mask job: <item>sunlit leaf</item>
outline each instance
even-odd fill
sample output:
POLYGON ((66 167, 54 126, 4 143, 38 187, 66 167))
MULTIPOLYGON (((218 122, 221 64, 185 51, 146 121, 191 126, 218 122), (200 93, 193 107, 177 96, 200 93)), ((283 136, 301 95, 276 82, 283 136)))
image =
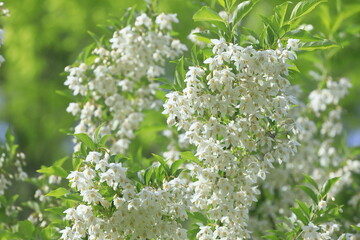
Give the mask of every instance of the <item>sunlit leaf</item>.
POLYGON ((57 188, 57 189, 50 192, 45 195, 47 196, 56 197, 56 198, 66 195, 64 194, 68 194, 70 192, 66 189, 61 187, 59 188, 57 188))
POLYGON ((253 1, 248 0, 243 2, 238 5, 233 14, 232 22, 234 26, 235 27, 253 8, 255 4, 258 1, 251 2, 253 1))
POLYGON ((48 167, 42 166, 41 169, 37 170, 37 172, 42 173, 43 173, 49 176, 52 175, 59 176, 65 178, 69 175, 68 174, 63 168, 58 166, 54 166, 48 167))
POLYGON ((338 180, 341 178, 339 177, 335 177, 333 178, 332 178, 325 182, 321 190, 321 194, 322 196, 326 196, 327 194, 338 180))
POLYGON ((93 141, 87 134, 83 133, 78 133, 80 134, 74 134, 74 135, 78 140, 86 145, 90 150, 94 150, 95 148, 95 143, 93 141))
POLYGON ((299 185, 301 186, 297 186, 301 189, 317 204, 318 202, 318 198, 317 196, 312 189, 306 186, 303 185, 299 185))
POLYGON ((330 48, 339 47, 339 45, 334 42, 333 42, 329 40, 325 40, 321 41, 309 42, 301 43, 300 41, 299 45, 299 49, 302 50, 310 51, 315 50, 326 49, 330 48))
POLYGON ((303 0, 305 1, 301 1, 296 5, 291 13, 290 17, 290 21, 293 21, 309 13, 315 9, 316 7, 317 6, 322 3, 327 2, 326 0, 303 0))
POLYGON ((311 185, 315 187, 315 189, 317 189, 318 191, 318 188, 319 190, 318 185, 315 180, 314 180, 309 176, 305 174, 302 174, 307 182, 311 184, 311 185))
POLYGON ((193 19, 195 21, 212 21, 223 22, 224 24, 224 20, 213 10, 207 6, 204 6, 194 14, 193 19))

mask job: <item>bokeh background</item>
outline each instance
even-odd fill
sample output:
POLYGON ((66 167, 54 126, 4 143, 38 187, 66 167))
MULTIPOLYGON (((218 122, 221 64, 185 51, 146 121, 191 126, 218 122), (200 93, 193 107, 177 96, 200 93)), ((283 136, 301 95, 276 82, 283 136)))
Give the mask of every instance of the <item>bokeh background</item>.
MULTIPOLYGON (((70 128, 73 124, 73 119, 65 110, 69 102, 65 97, 56 94, 56 90, 63 90, 67 88, 62 84, 67 77, 63 74, 63 69, 74 62, 81 50, 93 41, 87 31, 100 35, 104 32, 100 26, 106 26, 108 19, 119 18, 125 9, 131 6, 142 9, 145 5, 143 0, 110 0, 106 1, 90 0, 24 0, 18 1, 5 1, 5 5, 10 9, 11 16, 2 19, 2 24, 5 30, 5 44, 1 49, 6 61, 0 69, 0 141, 2 141, 6 130, 10 124, 21 150, 26 153, 28 164, 28 172, 33 173, 43 165, 49 165, 54 161, 64 156, 71 154, 72 148, 71 138, 60 130, 70 128)), ((330 39, 338 42, 342 47, 321 53, 316 59, 310 59, 304 54, 299 56, 298 67, 302 72, 308 72, 318 65, 325 65, 329 70, 329 74, 335 78, 346 77, 350 79, 353 85, 350 93, 343 102, 345 110, 344 118, 349 145, 360 145, 360 34, 360 2, 352 0, 332 0, 327 4, 321 5, 303 21, 313 25, 315 29, 323 32, 330 39), (341 22, 338 28, 334 29, 337 20, 341 22), (339 8, 343 9, 341 17, 339 13, 339 8)), ((204 2, 197 0, 159 0, 159 11, 177 13, 181 23, 175 27, 175 31, 179 32, 179 38, 190 45, 186 37, 196 25, 192 20, 192 16, 204 2)), ((260 15, 270 15, 273 6, 284 1, 269 1, 261 0, 253 13, 244 23, 255 30, 261 30, 260 15)), ((306 89, 312 90, 316 83, 311 78, 299 77, 294 77, 293 82, 301 85, 306 89)))

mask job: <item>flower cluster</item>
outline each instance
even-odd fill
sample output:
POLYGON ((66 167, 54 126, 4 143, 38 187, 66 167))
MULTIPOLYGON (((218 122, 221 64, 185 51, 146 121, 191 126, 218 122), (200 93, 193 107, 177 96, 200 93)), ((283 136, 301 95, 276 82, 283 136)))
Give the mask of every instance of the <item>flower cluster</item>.
MULTIPOLYGON (((307 225, 302 227, 303 233, 303 237, 305 240, 320 239, 335 239, 334 233, 335 234, 340 231, 340 226, 336 223, 335 222, 331 222, 317 226, 311 222, 307 225)), ((336 237, 336 239, 352 239, 353 235, 352 234, 348 234, 344 233, 346 234, 341 234, 339 238, 336 237)))
POLYGON ((320 89, 315 90, 310 93, 309 98, 310 102, 309 103, 309 107, 315 112, 313 113, 319 114, 319 112, 326 110, 327 106, 331 104, 335 104, 336 105, 338 104, 340 99, 344 97, 348 92, 348 90, 351 86, 351 84, 348 79, 344 78, 341 78, 338 82, 334 81, 331 78, 326 81, 326 88, 320 89))
POLYGON ((6 229, 12 227, 17 218, 18 215, 22 208, 16 203, 16 196, 9 194, 8 190, 10 186, 12 186, 18 181, 25 181, 28 176, 26 172, 24 172, 23 168, 25 165, 25 154, 17 151, 17 146, 14 142, 14 137, 11 135, 9 129, 6 135, 6 144, 0 146, 0 206, 0 210, 4 215, 4 219, 0 223, 0 229, 6 229))
POLYGON ((61 182, 62 178, 58 176, 51 174, 43 174, 35 178, 28 179, 35 184, 37 188, 34 194, 34 200, 29 202, 28 206, 33 212, 28 215, 27 219, 35 225, 37 225, 43 228, 47 227, 51 222, 51 216, 47 213, 45 209, 61 206, 61 199, 57 199, 46 195, 53 190, 61 186, 61 182))
POLYGON ((11 184, 13 180, 17 180, 24 181, 27 177, 27 173, 22 169, 25 165, 25 154, 21 152, 17 153, 13 160, 8 153, 4 152, 2 152, 0 148, 0 170, 1 168, 0 175, 0 195, 3 195, 5 191, 11 184), (14 168, 14 171, 10 170, 14 168))
POLYGON ((188 168, 194 181, 188 185, 192 193, 191 200, 196 211, 206 211, 208 217, 214 224, 201 227, 197 235, 197 239, 231 239, 248 238, 250 234, 247 228, 249 209, 259 193, 256 184, 259 178, 265 179, 268 169, 273 167, 274 162, 287 162, 295 152, 298 144, 294 139, 294 134, 297 130, 295 121, 289 118, 289 109, 296 101, 288 92, 290 84, 286 77, 288 73, 287 59, 296 59, 297 40, 290 39, 286 48, 282 47, 276 50, 267 50, 259 51, 250 46, 244 48, 238 45, 228 43, 223 39, 213 40, 213 56, 205 60, 205 67, 190 67, 186 75, 186 88, 181 92, 172 92, 168 94, 163 113, 168 115, 167 124, 177 126, 179 130, 183 130, 190 143, 196 146, 196 156, 200 159, 200 164, 189 164, 188 168))
POLYGON ((128 169, 120 162, 116 161, 106 153, 96 152, 93 151, 88 154, 79 170, 71 172, 68 177, 72 188, 80 193, 83 203, 66 210, 66 214, 65 219, 72 222, 71 227, 67 227, 61 231, 62 234, 61 239, 83 239, 86 235, 88 239, 165 239, 186 239, 186 232, 178 221, 179 219, 183 221, 187 219, 187 212, 189 204, 186 200, 186 185, 181 179, 175 178, 169 181, 164 181, 162 188, 157 188, 145 186, 141 189, 137 189, 135 182, 126 176, 128 169))
MULTIPOLYGON (((347 78, 341 78, 338 82, 330 78, 326 78, 325 80, 325 87, 311 91, 308 96, 308 104, 298 102, 298 107, 292 110, 292 114, 299 126, 301 126, 301 130, 297 136, 297 141, 301 144, 296 155, 287 163, 281 168, 274 168, 269 175, 269 180, 263 183, 263 187, 268 191, 275 196, 275 191, 278 196, 276 202, 270 201, 262 203, 258 210, 263 215, 267 215, 274 220, 278 214, 285 215, 289 215, 291 210, 285 210, 292 206, 296 199, 300 200, 305 198, 303 191, 294 191, 293 184, 299 184, 302 180, 302 174, 308 175, 320 184, 324 183, 326 179, 337 177, 341 177, 328 194, 328 198, 332 198, 346 186, 349 186, 353 181, 353 172, 358 173, 360 162, 357 160, 351 160, 344 156, 337 146, 337 142, 342 135, 343 127, 341 120, 342 109, 338 102, 348 93, 348 88, 352 86, 347 78)), ((272 223, 267 219, 257 215, 258 219, 254 218, 256 227, 265 229, 270 228, 272 223)), ((312 76, 316 77, 316 80, 321 80, 318 75, 313 72, 312 76)), ((356 205, 358 200, 354 197, 351 204, 356 205)))
MULTIPOLYGON (((340 229, 342 225, 334 220, 331 221, 327 221, 320 223, 315 224, 311 221, 301 227, 301 235, 305 240, 322 239, 347 239, 351 240, 354 239, 358 239, 359 234, 342 233, 340 229)), ((325 211, 326 211, 328 207, 327 205, 327 201, 321 200, 315 208, 319 209, 316 211, 322 212, 321 216, 325 215, 325 211)), ((294 214, 291 220, 294 222, 301 222, 294 214)), ((342 211, 342 209, 340 208, 337 210, 342 211)), ((316 220, 318 219, 313 219, 316 220)))
POLYGON ((145 14, 139 15, 135 20, 134 26, 130 25, 114 32, 109 47, 104 46, 94 49, 92 64, 82 63, 77 66, 65 68, 69 75, 65 83, 72 91, 74 95, 79 95, 85 97, 83 101, 70 103, 67 111, 79 117, 80 121, 75 128, 75 133, 85 133, 92 134, 97 126, 106 121, 101 134, 112 134, 111 150, 115 153, 125 153, 142 120, 144 110, 159 108, 162 104, 155 95, 159 85, 154 79, 165 74, 164 66, 167 59, 174 59, 186 50, 186 46, 170 36, 173 22, 178 22, 176 15, 163 13, 152 19, 145 14))

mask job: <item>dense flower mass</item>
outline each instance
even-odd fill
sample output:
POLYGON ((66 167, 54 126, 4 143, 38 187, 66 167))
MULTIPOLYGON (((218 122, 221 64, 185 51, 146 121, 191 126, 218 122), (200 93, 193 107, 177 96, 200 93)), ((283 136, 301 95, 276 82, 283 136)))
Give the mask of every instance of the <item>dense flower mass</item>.
MULTIPOLYGON (((289 215, 291 210, 285 210, 293 204, 296 199, 305 199, 303 192, 294 191, 292 185, 296 182, 301 182, 302 174, 309 175, 319 183, 323 184, 327 178, 340 177, 339 181, 336 183, 328 195, 328 200, 334 197, 338 193, 353 182, 353 173, 359 173, 360 162, 343 156, 341 149, 337 148, 337 142, 343 133, 343 126, 341 120, 342 109, 338 102, 347 94, 351 85, 348 79, 342 78, 338 81, 328 78, 324 79, 316 78, 317 81, 325 81, 324 87, 311 91, 308 96, 308 105, 302 102, 298 102, 298 107, 293 109, 291 113, 302 130, 297 134, 297 140, 301 145, 298 149, 297 154, 287 163, 282 167, 272 169, 270 174, 269 181, 263 182, 263 187, 273 195, 280 195, 276 203, 269 201, 262 204, 259 211, 265 213, 273 218, 279 214, 289 215)), ((303 226, 305 239, 330 239, 340 235, 339 228, 339 224, 334 222, 330 222, 325 225, 316 226, 311 223, 307 226, 303 226)), ((261 219, 253 219, 255 227, 265 229, 270 227, 272 223, 268 220, 260 217, 261 219)), ((355 196, 347 203, 355 205, 360 201, 355 196)), ((323 200, 319 202, 319 209, 326 209, 326 201, 323 200)), ((318 75, 312 73, 313 77, 318 75)))
POLYGON ((158 109, 162 103, 155 96, 159 86, 153 79, 165 74, 164 66, 167 59, 174 59, 186 50, 186 46, 170 36, 173 22, 178 22, 175 14, 166 14, 162 13, 152 20, 147 14, 142 14, 136 18, 134 26, 130 25, 114 32, 109 47, 98 47, 93 52, 94 60, 91 64, 81 63, 77 66, 65 68, 69 75, 65 83, 72 91, 75 96, 79 95, 85 97, 83 101, 70 103, 67 111, 79 117, 80 121, 75 128, 75 133, 87 133, 91 135, 97 126, 106 121, 102 129, 102 134, 113 134, 111 151, 119 153, 125 153, 141 122, 143 117, 142 111, 149 109, 158 109))
MULTIPOLYGON (((80 122, 75 129, 75 133, 86 133, 91 134, 100 123, 106 121, 105 125, 101 129, 102 135, 112 133, 111 153, 123 153, 127 150, 129 143, 142 120, 142 111, 148 109, 157 109, 162 103, 156 99, 155 94, 159 85, 152 80, 164 74, 165 59, 173 59, 187 49, 184 45, 169 35, 173 22, 178 22, 175 14, 162 14, 153 19, 145 14, 141 14, 136 18, 134 26, 128 26, 116 32, 110 40, 111 46, 107 48, 103 47, 93 50, 96 58, 93 64, 89 65, 82 63, 77 67, 68 68, 69 75, 66 83, 75 95, 87 96, 87 103, 78 102, 69 104, 67 111, 80 117, 80 122)), ((133 239, 149 239, 154 238, 186 239, 186 232, 178 221, 187 219, 186 211, 188 207, 184 182, 177 178, 163 182, 163 188, 144 187, 140 190, 136 188, 136 184, 126 176, 128 169, 118 162, 114 162, 108 154, 93 151, 89 153, 80 169, 71 173, 68 177, 73 189, 80 192, 83 204, 67 210, 65 219, 72 222, 71 227, 67 227, 61 231, 63 239, 81 239, 87 235, 90 239, 116 239, 129 237, 133 239), (103 196, 104 189, 111 189, 112 195, 103 196), (96 208, 100 205, 101 209, 96 208)))
POLYGON ((223 39, 213 40, 213 56, 205 60, 206 67, 190 67, 186 75, 186 88, 181 92, 172 92, 167 95, 164 114, 168 114, 168 124, 177 126, 179 130, 183 129, 189 141, 196 146, 196 156, 200 159, 201 163, 187 165, 194 180, 189 186, 192 192, 191 201, 197 211, 208 211, 208 218, 216 222, 215 224, 201 227, 197 239, 237 239, 248 238, 250 234, 247 228, 249 209, 259 193, 256 185, 258 178, 265 179, 268 169, 273 167, 274 162, 287 162, 296 151, 298 143, 294 139, 294 135, 297 131, 295 121, 289 117, 289 109, 296 101, 288 92, 290 84, 286 77, 288 73, 288 67, 287 60, 296 58, 297 41, 290 40, 286 48, 281 47, 276 50, 257 51, 251 46, 244 48, 235 44, 228 43, 223 39))
POLYGON ((345 78, 341 78, 338 82, 334 81, 331 78, 326 81, 326 88, 320 89, 315 90, 310 93, 309 98, 310 102, 309 103, 309 107, 317 114, 322 111, 326 110, 327 106, 331 104, 335 104, 336 105, 338 104, 340 99, 344 97, 348 92, 348 88, 352 87, 349 81, 349 80, 345 78))
POLYGON ((65 219, 72 222, 71 227, 67 227, 61 231, 62 234, 61 239, 82 239, 86 236, 90 239, 153 239, 186 239, 186 231, 177 220, 183 221, 187 219, 187 212, 189 204, 186 201, 186 187, 182 179, 176 178, 169 181, 164 181, 163 188, 155 188, 147 186, 139 190, 136 186, 135 182, 127 177, 127 168, 123 166, 121 162, 113 162, 107 153, 94 152, 90 152, 79 170, 71 172, 68 178, 72 188, 80 193, 83 203, 72 208, 67 209, 65 219), (104 190, 108 191, 104 195, 104 190))

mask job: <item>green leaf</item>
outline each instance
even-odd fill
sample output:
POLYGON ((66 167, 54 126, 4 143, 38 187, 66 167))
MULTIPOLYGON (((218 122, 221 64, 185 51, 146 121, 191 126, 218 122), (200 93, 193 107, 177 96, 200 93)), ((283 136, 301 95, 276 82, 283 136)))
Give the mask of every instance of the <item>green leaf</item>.
POLYGON ((14 144, 15 140, 15 139, 14 135, 13 135, 10 127, 9 127, 6 132, 5 137, 6 141, 9 146, 12 146, 14 144))
POLYGON ((9 151, 9 155, 10 159, 13 159, 14 155, 15 156, 18 146, 17 144, 13 144, 15 143, 15 139, 14 135, 13 135, 10 127, 9 127, 6 132, 5 137, 7 150, 9 151))
POLYGON ((184 61, 184 57, 182 57, 177 61, 177 65, 175 70, 175 74, 174 83, 175 89, 180 91, 185 88, 185 78, 184 61))
POLYGON ((183 164, 185 160, 183 159, 182 159, 175 161, 171 166, 171 175, 175 175, 174 174, 179 167, 183 164))
POLYGON ((70 90, 56 90, 55 93, 59 95, 67 98, 72 101, 76 101, 76 98, 70 90))
POLYGON ((321 196, 324 197, 325 197, 330 190, 333 186, 340 178, 341 177, 336 177, 332 178, 325 182, 322 188, 321 192, 321 196))
POLYGON ((301 1, 296 5, 291 13, 289 22, 290 21, 293 21, 309 13, 315 9, 316 7, 317 6, 322 3, 327 2, 326 0, 304 0, 306 1, 301 1))
POLYGON ((303 185, 299 185, 298 187, 304 191, 316 204, 318 204, 318 200, 317 196, 312 189, 308 187, 303 185))
POLYGON ((153 153, 152 155, 157 159, 155 160, 158 160, 163 168, 164 168, 168 176, 172 175, 171 174, 170 168, 169 168, 167 164, 163 158, 163 157, 160 156, 153 153))
POLYGON ((169 90, 173 90, 173 89, 172 85, 168 84, 163 84, 159 86, 159 88, 169 90))
MULTIPOLYGON (((155 92, 155 97, 163 102, 165 102, 167 98, 166 97, 167 92, 160 90, 159 90, 155 92)), ((163 87, 162 88, 165 86, 163 85, 162 85, 163 87)), ((171 88, 170 86, 170 88, 169 91, 171 88)))
POLYGON ((54 197, 58 198, 65 195, 66 194, 70 193, 69 192, 68 190, 62 187, 61 187, 57 189, 52 191, 45 195, 48 196, 54 197))
POLYGON ((323 39, 316 37, 312 35, 308 32, 304 30, 300 29, 295 29, 297 30, 290 31, 285 33, 283 37, 286 39, 292 38, 294 39, 298 39, 302 41, 303 42, 315 41, 319 41, 323 40, 323 39))
POLYGON ((134 7, 132 7, 126 11, 129 11, 125 14, 128 16, 125 17, 126 21, 126 25, 130 25, 130 23, 134 17, 134 13, 136 8, 134 7))
POLYGON ((278 240, 279 238, 275 235, 264 235, 266 236, 261 236, 261 238, 263 238, 273 240, 278 240))
POLYGON ((243 34, 250 36, 247 38, 251 37, 249 38, 253 37, 251 38, 255 39, 255 41, 259 41, 259 36, 256 32, 251 29, 244 27, 242 28, 243 34))
POLYGON ((252 2, 250 1, 245 1, 241 3, 240 3, 235 10, 233 14, 232 22, 234 26, 233 29, 237 26, 240 21, 252 10, 257 1, 252 2))
POLYGON ((68 158, 67 156, 65 157, 64 157, 58 160, 53 163, 53 166, 61 167, 68 158))
POLYGON ((288 6, 291 2, 289 1, 287 1, 279 5, 277 5, 274 9, 275 14, 275 18, 281 27, 282 26, 283 26, 285 19, 288 6))
POLYGON ((298 200, 296 200, 297 203, 304 214, 304 215, 309 221, 310 217, 310 212, 311 214, 310 208, 306 205, 307 204, 298 200))
POLYGON ((78 133, 80 134, 74 134, 75 137, 80 141, 86 145, 89 149, 94 150, 95 148, 96 147, 94 142, 93 141, 87 134, 83 133, 78 133))
POLYGON ((158 184, 161 185, 165 177, 164 168, 164 167, 160 168, 157 168, 155 171, 155 178, 158 184))
POLYGON ((279 38, 278 32, 279 26, 271 19, 267 17, 263 16, 260 15, 260 18, 261 16, 263 23, 266 25, 264 26, 268 26, 273 33, 275 35, 279 38))
POLYGON ((76 201, 78 202, 83 200, 82 195, 81 197, 79 193, 70 193, 65 195, 61 198, 63 199, 76 201))
POLYGON ((145 171, 144 176, 145 185, 149 185, 148 184, 153 174, 154 170, 154 169, 155 168, 151 167, 149 168, 145 171))
POLYGON ((358 147, 352 147, 347 150, 349 150, 352 157, 349 158, 358 158, 360 155, 360 146, 358 147))
POLYGON ((202 50, 203 55, 203 59, 206 59, 213 56, 213 53, 211 49, 207 48, 206 48, 202 50))
POLYGON ((337 17, 331 29, 332 33, 335 33, 339 28, 344 21, 345 20, 350 17, 351 17, 356 14, 360 12, 360 5, 358 4, 352 4, 354 5, 349 5, 346 10, 342 10, 337 17))
POLYGON ((212 21, 221 22, 225 23, 225 21, 213 10, 207 6, 203 6, 201 9, 196 12, 193 16, 193 20, 196 21, 212 21))
POLYGON ((74 170, 78 170, 80 166, 83 161, 84 160, 78 157, 73 157, 72 162, 73 168, 74 170))
POLYGON ((299 49, 302 50, 313 51, 311 50, 325 49, 337 47, 339 47, 339 45, 334 42, 333 42, 329 40, 322 40, 324 41, 306 42, 304 43, 300 42, 299 45, 299 49))
POLYGON ((99 132, 101 128, 105 125, 105 122, 104 122, 98 126, 95 131, 94 136, 95 142, 99 143, 98 142, 100 141, 99 136, 99 132))
POLYGON ((194 224, 193 224, 191 229, 187 231, 187 233, 188 239, 192 240, 196 239, 196 236, 199 231, 200 231, 199 226, 198 226, 194 224))
POLYGON ((360 232, 360 227, 359 226, 351 225, 352 228, 359 232, 360 232))
POLYGON ((31 238, 35 229, 33 223, 28 220, 23 220, 25 221, 21 221, 17 224, 18 226, 18 230, 20 235, 26 237, 28 240, 30 236, 31 238))
POLYGON ((223 0, 218 0, 218 2, 224 9, 225 7, 225 1, 223 0))
POLYGON ((200 161, 192 152, 188 151, 186 152, 181 152, 180 155, 182 159, 188 160, 192 162, 198 163, 198 164, 202 163, 200 161))
POLYGON ((80 151, 84 158, 86 157, 88 153, 86 145, 83 143, 81 143, 80 146, 80 151))
POLYGON ((297 66, 296 66, 294 62, 291 62, 291 66, 288 67, 289 70, 294 70, 292 71, 300 72, 300 71, 297 66))
POLYGON ((315 189, 319 190, 317 189, 319 189, 318 185, 315 180, 314 180, 309 176, 305 174, 302 174, 307 182, 311 184, 311 185, 315 187, 315 189))
POLYGON ((99 38, 100 37, 96 36, 96 34, 90 31, 88 31, 86 32, 90 35, 91 39, 92 37, 94 41, 99 48, 101 45, 100 40, 99 42, 99 38))
POLYGON ((196 65, 196 66, 200 65, 199 58, 198 54, 199 54, 197 47, 196 43, 195 45, 194 43, 193 45, 190 52, 192 61, 193 61, 193 64, 191 65, 196 65))
POLYGON ((111 137, 111 134, 107 134, 103 136, 102 137, 99 142, 98 144, 101 146, 105 146, 105 144, 108 138, 111 137))
POLYGON ((303 213, 299 208, 290 208, 291 210, 301 222, 305 225, 307 225, 309 221, 308 220, 303 213))
POLYGON ((209 38, 208 37, 205 33, 197 32, 192 34, 195 35, 195 39, 197 39, 197 40, 205 43, 209 43, 207 44, 211 43, 211 39, 209 38))
POLYGON ((208 221, 207 217, 203 214, 199 212, 193 212, 195 213, 190 213, 188 214, 190 217, 195 219, 198 220, 205 225, 207 225, 208 221))
POLYGON ((52 175, 59 176, 63 178, 65 178, 69 175, 68 174, 63 168, 58 166, 54 166, 48 167, 42 166, 41 169, 37 170, 37 172, 42 173, 48 175, 52 175))
POLYGON ((163 84, 165 83, 166 84, 171 84, 171 81, 167 78, 155 78, 152 80, 163 84))
POLYGON ((51 208, 43 209, 47 212, 50 212, 62 217, 63 217, 64 213, 62 212, 64 212, 64 208, 62 207, 55 207, 51 208))
POLYGON ((177 169, 176 171, 172 173, 173 178, 174 177, 178 177, 179 176, 181 172, 183 172, 184 169, 177 169))

